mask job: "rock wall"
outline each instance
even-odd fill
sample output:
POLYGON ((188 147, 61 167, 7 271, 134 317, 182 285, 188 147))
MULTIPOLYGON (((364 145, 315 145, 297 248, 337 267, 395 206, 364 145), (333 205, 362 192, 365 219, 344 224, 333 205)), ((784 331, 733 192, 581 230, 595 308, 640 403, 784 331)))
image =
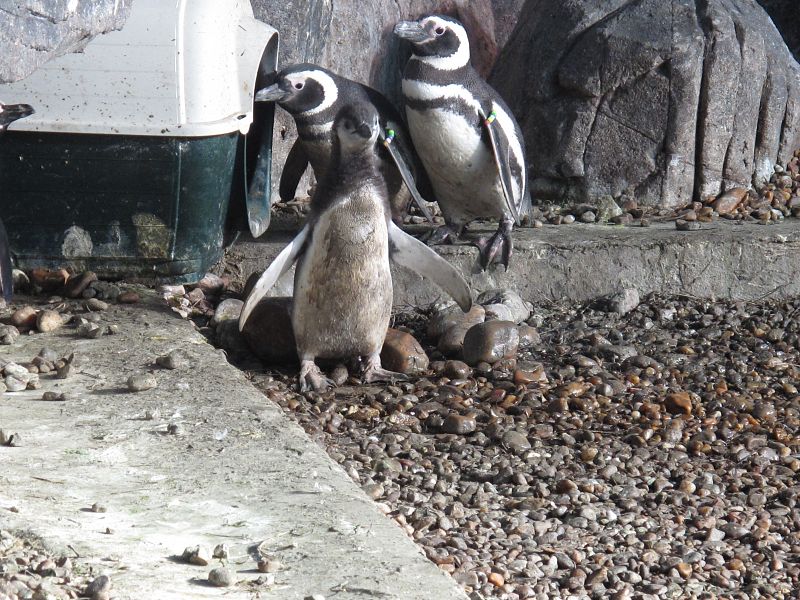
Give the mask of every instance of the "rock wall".
POLYGON ((800 62, 800 3, 796 0, 758 0, 759 4, 764 8, 769 15, 780 32, 784 40, 796 59, 800 62))
POLYGON ((786 162, 800 145, 800 69, 765 12, 752 0, 560 0, 526 0, 516 28, 498 60, 490 80, 510 104, 525 131, 533 192, 538 197, 566 201, 591 201, 603 195, 633 194, 640 204, 669 207, 767 179, 775 162, 786 162))
POLYGON ((26 77, 42 64, 55 57, 70 52, 80 50, 95 35, 119 29, 123 26, 129 14, 132 0, 25 0, 10 2, 3 0, 0 5, 0 83, 9 83, 26 77))

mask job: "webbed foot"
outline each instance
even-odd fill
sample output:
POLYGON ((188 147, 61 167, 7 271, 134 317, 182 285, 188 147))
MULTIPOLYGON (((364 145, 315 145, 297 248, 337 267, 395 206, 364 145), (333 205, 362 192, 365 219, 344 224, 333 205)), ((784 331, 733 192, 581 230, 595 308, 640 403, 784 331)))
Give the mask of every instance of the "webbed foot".
POLYGON ((313 359, 310 360, 306 359, 301 361, 301 366, 300 370, 298 386, 301 393, 312 391, 320 393, 327 391, 336 385, 334 381, 324 375, 315 363, 313 359))
POLYGON ((461 232, 452 226, 446 224, 433 229, 424 241, 429 245, 454 244, 459 238, 461 232))
POLYGON ((382 368, 379 353, 369 357, 363 372, 362 379, 364 383, 384 382, 403 381, 407 381, 410 377, 402 373, 390 371, 382 368))
POLYGON ((501 221, 497 231, 491 237, 483 237, 476 240, 475 244, 479 249, 479 258, 482 269, 486 270, 489 265, 495 262, 499 262, 507 269, 513 250, 513 244, 511 236, 513 222, 509 220, 505 219, 501 221))

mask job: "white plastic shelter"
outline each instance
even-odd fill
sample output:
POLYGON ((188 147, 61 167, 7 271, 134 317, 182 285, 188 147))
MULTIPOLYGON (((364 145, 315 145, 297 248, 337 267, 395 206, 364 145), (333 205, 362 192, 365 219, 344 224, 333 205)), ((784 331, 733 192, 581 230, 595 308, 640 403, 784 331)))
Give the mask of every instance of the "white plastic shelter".
POLYGON ((249 0, 134 0, 129 18, 122 30, 99 36, 89 42, 83 52, 64 55, 46 64, 24 80, 0 86, 0 96, 4 103, 24 102, 34 106, 37 114, 13 124, 11 130, 46 132, 189 137, 212 136, 236 131, 247 132, 253 119, 253 94, 258 71, 271 72, 277 67, 278 35, 275 29, 255 19, 249 0))

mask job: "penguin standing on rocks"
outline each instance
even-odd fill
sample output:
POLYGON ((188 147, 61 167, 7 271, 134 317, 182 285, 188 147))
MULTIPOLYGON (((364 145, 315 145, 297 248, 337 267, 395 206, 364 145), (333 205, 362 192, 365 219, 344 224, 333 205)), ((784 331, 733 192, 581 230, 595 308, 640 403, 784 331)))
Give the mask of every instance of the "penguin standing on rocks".
MULTIPOLYGON (((9 301, 12 293, 12 268, 7 233, 0 218, 0 303, 9 301)), ((33 114, 34 110, 30 105, 22 104, 4 105, 0 102, 0 134, 4 133, 8 126, 16 120, 33 114)))
POLYGON ((288 201, 294 198, 298 184, 309 162, 318 182, 323 181, 330 167, 334 140, 333 118, 346 103, 369 102, 378 110, 381 126, 381 138, 385 147, 380 154, 380 170, 386 181, 393 218, 399 225, 406 214, 412 195, 426 218, 432 220, 416 189, 415 180, 424 179, 424 174, 412 149, 403 119, 391 103, 378 91, 360 83, 347 79, 319 66, 303 63, 286 67, 277 74, 275 83, 256 92, 255 101, 274 101, 293 116, 297 127, 298 139, 291 149, 281 175, 279 190, 281 200, 288 201))
POLYGON ((527 185, 524 142, 521 130, 510 110, 495 90, 482 79, 470 63, 469 41, 464 27, 457 20, 442 16, 429 16, 417 21, 400 22, 394 27, 395 34, 411 43, 413 53, 405 68, 402 85, 407 120, 412 139, 429 177, 447 225, 435 232, 430 241, 440 243, 460 237, 467 223, 478 218, 497 218, 500 223, 495 235, 477 240, 483 269, 498 259, 507 268, 512 249, 511 231, 514 223, 519 225, 522 217, 530 214, 531 201, 527 185))
POLYGON ((333 121, 334 138, 330 165, 316 192, 307 224, 261 276, 246 301, 238 322, 242 330, 253 309, 283 273, 297 260, 292 311, 292 324, 301 365, 299 383, 300 391, 325 391, 333 385, 315 363, 315 358, 343 360, 361 358, 365 360, 363 378, 365 382, 406 377, 381 368, 380 354, 390 320, 393 294, 390 259, 431 279, 455 299, 464 311, 469 311, 472 302, 469 287, 458 271, 427 246, 402 231, 390 218, 388 194, 375 147, 380 130, 379 113, 369 101, 342 105, 333 121))

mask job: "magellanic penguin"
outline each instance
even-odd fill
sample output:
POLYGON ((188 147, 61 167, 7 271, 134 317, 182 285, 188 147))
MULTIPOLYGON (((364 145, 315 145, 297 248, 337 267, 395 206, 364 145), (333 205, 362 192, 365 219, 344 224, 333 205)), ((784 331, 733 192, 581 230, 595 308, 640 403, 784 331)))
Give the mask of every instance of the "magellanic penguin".
POLYGON ((510 110, 495 90, 482 79, 470 63, 469 41, 464 27, 457 20, 442 16, 429 16, 418 21, 397 23, 394 33, 411 43, 413 53, 405 68, 402 85, 407 120, 414 145, 427 172, 446 223, 431 239, 440 242, 451 241, 462 234, 466 223, 478 218, 491 218, 500 220, 498 231, 491 237, 477 240, 483 269, 498 258, 507 268, 512 249, 511 232, 513 223, 530 214, 531 206, 525 166, 525 149, 521 130, 510 110))
MULTIPOLYGON (((8 241, 7 234, 1 219, 0 222, 0 304, 4 301, 9 301, 12 293, 12 266, 8 241)), ((0 102, 0 134, 4 133, 7 127, 16 120, 33 114, 34 110, 30 105, 22 104, 4 105, 0 102)))
POLYGON ((393 293, 390 259, 431 279, 457 301, 462 310, 469 311, 472 301, 469 286, 456 269, 423 243, 403 232, 390 218, 388 195, 375 147, 380 128, 378 113, 370 102, 358 102, 342 106, 335 117, 333 126, 335 133, 331 163, 317 190, 306 225, 263 273, 245 302, 238 326, 242 330, 252 311, 280 276, 297 261, 292 312, 292 323, 301 366, 299 385, 301 391, 324 391, 333 385, 314 362, 316 358, 345 360, 359 357, 365 360, 363 378, 365 382, 405 376, 384 370, 381 365, 380 354, 391 315, 393 293))
MULTIPOLYGON (((334 138, 333 127, 334 117, 346 103, 370 102, 378 111, 381 125, 381 139, 385 148, 381 150, 379 165, 387 184, 393 218, 399 225, 407 213, 412 194, 416 194, 415 181, 419 181, 424 194, 429 191, 429 184, 414 152, 402 117, 390 102, 378 91, 365 85, 340 76, 314 64, 303 63, 286 67, 277 74, 275 82, 257 92, 255 96, 256 101, 274 101, 293 116, 297 127, 298 138, 289 153, 281 174, 279 189, 281 199, 285 201, 294 199, 298 184, 309 162, 319 183, 324 179, 331 163, 334 138)), ((418 195, 414 199, 427 218, 431 219, 424 204, 418 195)))

